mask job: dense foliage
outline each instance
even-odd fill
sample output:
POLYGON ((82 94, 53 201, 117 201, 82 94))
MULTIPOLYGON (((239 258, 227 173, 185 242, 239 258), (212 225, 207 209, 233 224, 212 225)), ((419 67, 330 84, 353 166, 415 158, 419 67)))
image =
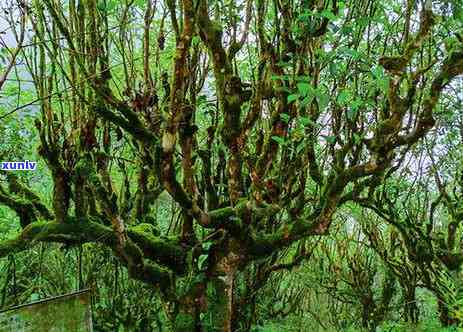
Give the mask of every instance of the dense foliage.
POLYGON ((463 2, 459 0, 241 0, 7 0, 1 2, 0 103, 0 161, 38 161, 36 171, 0 170, 0 308, 78 289, 91 288, 96 331, 234 331, 451 330, 463 325, 463 286, 461 280, 463 257, 463 164, 462 160, 463 134, 463 2))

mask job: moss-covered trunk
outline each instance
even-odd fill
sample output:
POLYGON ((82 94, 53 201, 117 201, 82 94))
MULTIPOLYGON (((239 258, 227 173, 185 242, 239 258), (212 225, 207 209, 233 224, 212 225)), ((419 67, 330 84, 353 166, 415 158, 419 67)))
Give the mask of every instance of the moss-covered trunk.
MULTIPOLYGON (((239 266, 242 262, 241 256, 234 250, 230 249, 230 243, 228 243, 225 252, 213 258, 214 262, 207 272, 203 281, 199 281, 190 288, 188 295, 184 297, 179 305, 178 312, 175 318, 174 327, 174 331, 178 332, 205 331, 233 331, 234 321, 235 316, 234 311, 234 297, 233 297, 235 281, 239 266)), ((200 280, 200 277, 194 279, 200 280)))

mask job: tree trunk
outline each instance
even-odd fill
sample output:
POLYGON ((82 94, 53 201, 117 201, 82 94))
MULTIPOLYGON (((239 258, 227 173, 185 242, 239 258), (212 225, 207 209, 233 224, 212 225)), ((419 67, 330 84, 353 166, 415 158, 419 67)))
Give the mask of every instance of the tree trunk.
POLYGON ((404 311, 405 321, 410 322, 413 324, 417 324, 419 320, 419 309, 416 303, 416 298, 415 289, 416 289, 414 285, 410 285, 409 287, 405 287, 403 288, 404 294, 404 311))
POLYGON ((179 332, 189 332, 194 331, 207 332, 218 331, 229 332, 233 331, 233 321, 235 316, 233 303, 234 299, 233 293, 236 274, 241 261, 241 256, 234 250, 227 248, 226 253, 216 257, 216 262, 211 269, 206 272, 206 280, 198 282, 192 286, 188 295, 184 297, 179 307, 174 323, 174 331, 179 332))

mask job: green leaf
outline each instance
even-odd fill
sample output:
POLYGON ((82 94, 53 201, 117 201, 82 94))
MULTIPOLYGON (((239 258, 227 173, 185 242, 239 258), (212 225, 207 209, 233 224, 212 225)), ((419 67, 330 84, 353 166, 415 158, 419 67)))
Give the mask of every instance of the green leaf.
POLYGON ((377 79, 384 77, 384 70, 382 66, 375 66, 371 71, 372 75, 377 79))
POLYGON ((350 91, 346 90, 342 90, 339 94, 337 98, 337 100, 338 104, 343 105, 345 104, 351 99, 351 95, 350 91))
POLYGON ((380 66, 375 66, 371 71, 372 74, 375 80, 377 85, 383 93, 387 94, 389 87, 389 77, 384 74, 384 69, 380 66))
POLYGON ((205 242, 203 243, 202 244, 202 248, 207 251, 209 250, 213 243, 214 242, 205 242))
POLYGON ((356 50, 351 48, 345 47, 341 47, 343 48, 340 48, 339 52, 344 55, 349 56, 351 56, 355 61, 355 59, 359 59, 361 56, 361 54, 356 50))
POLYGON ((348 35, 352 33, 353 31, 353 29, 351 25, 347 24, 345 24, 341 29, 341 33, 345 35, 348 35))
POLYGON ((368 24, 370 20, 370 18, 368 17, 360 17, 357 21, 356 19, 356 24, 361 27, 366 27, 368 24))
POLYGON ((333 62, 330 62, 328 66, 328 68, 330 75, 336 77, 339 72, 339 68, 340 69, 337 63, 333 62))
POLYGON ((333 144, 335 144, 336 140, 336 136, 325 136, 325 140, 326 139, 328 143, 333 144))
POLYGON ((358 110, 364 103, 362 99, 358 98, 355 99, 355 100, 350 103, 350 107, 356 110, 358 110))
POLYGON ((285 142, 284 138, 283 138, 279 136, 272 136, 271 138, 275 141, 280 145, 284 145, 285 143, 285 142))
POLYGON ((314 98, 314 95, 309 95, 303 99, 301 103, 301 106, 304 107, 310 105, 314 98))
POLYGON ((306 126, 310 124, 311 125, 315 125, 315 122, 309 117, 301 117, 300 116, 299 121, 303 126, 306 126))
POLYGON ((118 2, 115 0, 109 0, 107 1, 99 0, 96 6, 96 8, 100 11, 104 13, 107 13, 115 9, 116 7, 118 2))
POLYGON ((461 22, 463 19, 463 9, 461 5, 453 5, 452 8, 452 13, 454 18, 457 22, 461 22))
POLYGON ((297 94, 290 94, 287 99, 288 101, 288 103, 290 103, 298 99, 299 97, 299 95, 297 94))
POLYGON ((308 94, 312 92, 312 88, 310 84, 306 82, 299 82, 301 83, 297 83, 297 87, 300 95, 305 96, 310 95, 308 94))
POLYGON ((349 109, 348 107, 347 113, 346 111, 347 117, 350 121, 354 121, 356 116, 357 116, 358 110, 355 108, 350 107, 349 109))
POLYGON ((198 259, 198 267, 201 271, 202 270, 208 257, 208 255, 202 254, 204 255, 200 255, 198 259))
POLYGON ((377 81, 377 83, 379 87, 384 94, 386 94, 388 93, 389 85, 389 80, 388 76, 377 81))
POLYGON ((318 104, 320 110, 323 110, 328 106, 329 102, 329 95, 319 89, 317 89, 315 93, 316 93, 318 104))
POLYGON ((336 15, 334 13, 326 9, 324 10, 319 14, 322 16, 332 21, 337 19, 336 15))
POLYGON ((116 5, 120 2, 116 0, 108 0, 106 3, 106 10, 109 12, 113 10, 118 6, 116 5))
POLYGON ((197 45, 199 44, 201 40, 199 36, 194 36, 192 39, 191 43, 193 44, 191 45, 197 45))
POLYGON ((99 11, 106 12, 106 8, 107 10, 105 2, 100 0, 99 2, 98 0, 97 7, 97 8, 99 11))
POLYGON ((286 123, 288 123, 290 119, 290 116, 288 114, 284 113, 280 114, 280 116, 281 120, 285 122, 286 123))

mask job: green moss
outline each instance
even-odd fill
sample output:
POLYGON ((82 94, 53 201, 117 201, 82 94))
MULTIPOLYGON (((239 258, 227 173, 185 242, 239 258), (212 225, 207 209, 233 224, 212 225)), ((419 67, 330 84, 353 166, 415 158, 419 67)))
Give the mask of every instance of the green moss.
POLYGON ((140 224, 140 225, 133 227, 128 230, 128 234, 131 239, 140 246, 146 257, 151 259, 162 265, 168 266, 181 275, 186 272, 186 254, 178 244, 176 241, 163 238, 163 239, 158 238, 153 234, 151 225, 145 224, 140 224))
MULTIPOLYGON (((14 252, 19 252, 33 245, 36 241, 76 243, 89 242, 97 242, 113 247, 117 244, 117 239, 112 229, 93 219, 81 220, 74 218, 70 218, 64 223, 39 221, 31 224, 25 228, 21 235, 15 239, 4 241, 0 243, 0 258, 14 252)), ((134 242, 130 247, 135 251, 131 253, 137 256, 143 256, 163 265, 167 266, 180 274, 185 272, 186 268, 186 254, 175 240, 163 238, 157 238, 153 233, 149 231, 150 227, 145 224, 128 230, 129 239, 134 242)))

